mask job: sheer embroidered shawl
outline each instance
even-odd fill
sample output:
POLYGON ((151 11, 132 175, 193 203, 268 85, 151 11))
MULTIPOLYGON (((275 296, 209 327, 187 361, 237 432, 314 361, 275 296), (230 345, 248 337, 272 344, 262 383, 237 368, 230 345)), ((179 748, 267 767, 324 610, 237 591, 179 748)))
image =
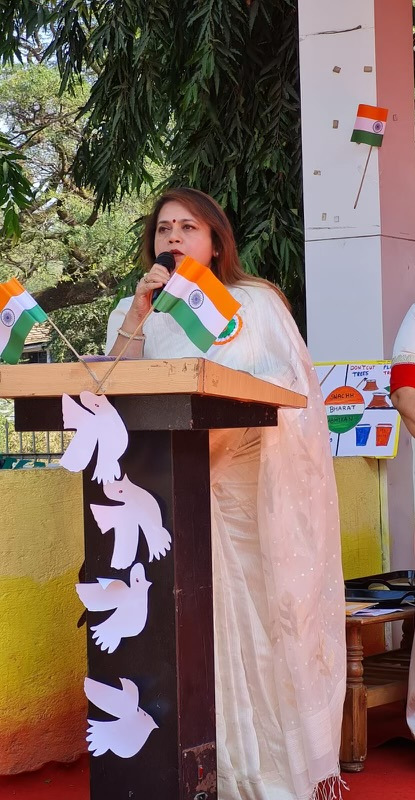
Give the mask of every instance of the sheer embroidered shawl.
MULTIPOLYGON (((223 345, 213 345, 205 357, 230 367, 247 371, 266 380, 308 395, 307 410, 284 410, 279 413, 279 427, 262 429, 258 495, 258 523, 271 627, 275 677, 279 701, 281 722, 292 781, 297 798, 304 800, 319 796, 322 782, 329 778, 333 787, 339 772, 339 752, 346 669, 344 600, 337 501, 325 411, 316 374, 305 345, 290 314, 276 293, 266 287, 247 285, 231 287, 230 291, 241 303, 242 330, 234 339, 223 345)), ((152 314, 145 325, 145 358, 200 357, 201 353, 190 342, 174 320, 168 314, 152 314)), ((126 297, 111 315, 108 328, 107 353, 112 346, 132 299, 126 297)))

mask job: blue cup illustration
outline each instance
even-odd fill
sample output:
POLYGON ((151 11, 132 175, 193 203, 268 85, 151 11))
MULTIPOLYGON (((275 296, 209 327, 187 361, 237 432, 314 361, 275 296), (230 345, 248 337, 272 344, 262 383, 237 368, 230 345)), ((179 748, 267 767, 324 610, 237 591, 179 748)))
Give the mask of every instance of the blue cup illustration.
POLYGON ((357 425, 355 429, 356 433, 356 446, 360 446, 362 447, 366 445, 368 440, 371 428, 371 425, 366 423, 362 423, 357 425))

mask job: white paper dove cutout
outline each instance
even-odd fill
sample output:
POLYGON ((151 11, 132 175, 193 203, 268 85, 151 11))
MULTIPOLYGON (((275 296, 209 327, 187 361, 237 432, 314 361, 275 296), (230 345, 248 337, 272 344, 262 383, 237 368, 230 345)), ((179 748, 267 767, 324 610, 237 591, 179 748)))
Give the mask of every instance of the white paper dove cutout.
POLYGON ((121 678, 122 690, 112 687, 89 678, 85 678, 84 685, 85 694, 92 703, 117 719, 113 721, 98 721, 88 719, 89 727, 87 733, 88 749, 95 756, 99 756, 110 750, 122 758, 129 758, 137 754, 142 748, 152 731, 158 728, 152 717, 139 707, 139 693, 137 685, 129 679, 121 678))
POLYGON ((102 534, 114 528, 114 548, 111 562, 111 566, 116 569, 127 568, 132 564, 136 556, 139 538, 139 528, 141 528, 147 541, 149 553, 149 561, 165 556, 171 545, 171 537, 169 533, 162 525, 162 519, 160 509, 156 500, 149 492, 134 484, 125 475, 123 479, 104 486, 104 493, 108 499, 123 501, 123 506, 104 506, 91 504, 90 508, 102 534))
POLYGON ((119 478, 121 473, 118 460, 125 451, 128 444, 128 433, 121 418, 116 410, 104 395, 96 395, 87 391, 80 393, 81 406, 65 393, 62 399, 63 421, 65 429, 76 429, 76 433, 65 452, 60 460, 60 464, 69 471, 76 472, 83 470, 91 460, 95 448, 98 443, 97 463, 92 479, 105 484, 119 478))
POLYGON ((114 613, 103 622, 91 628, 95 642, 103 651, 114 652, 120 643, 121 639, 138 635, 144 628, 147 621, 148 607, 148 590, 152 584, 146 579, 144 567, 140 562, 132 567, 130 574, 130 587, 122 580, 102 578, 97 579, 98 583, 84 584, 76 584, 76 591, 81 601, 89 611, 103 611, 115 609, 114 613))

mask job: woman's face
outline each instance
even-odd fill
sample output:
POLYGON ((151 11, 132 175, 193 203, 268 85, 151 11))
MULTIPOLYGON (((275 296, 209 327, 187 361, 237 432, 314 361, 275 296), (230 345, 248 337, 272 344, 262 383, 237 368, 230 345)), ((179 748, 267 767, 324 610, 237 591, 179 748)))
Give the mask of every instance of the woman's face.
POLYGON ((187 254, 206 266, 210 266, 213 254, 213 247, 210 228, 206 223, 196 217, 181 203, 174 201, 168 201, 163 206, 158 217, 154 242, 154 248, 156 256, 165 251, 171 252, 174 256, 177 268, 187 254))

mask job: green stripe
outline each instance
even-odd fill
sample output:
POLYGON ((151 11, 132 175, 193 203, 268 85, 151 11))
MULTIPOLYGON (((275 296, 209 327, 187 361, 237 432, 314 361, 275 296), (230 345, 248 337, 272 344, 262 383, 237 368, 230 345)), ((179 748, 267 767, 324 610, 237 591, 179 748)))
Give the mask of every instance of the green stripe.
POLYGON ((38 304, 36 304, 33 308, 29 309, 28 312, 33 318, 35 322, 40 323, 46 322, 48 320, 48 316, 38 304))
POLYGON ((183 329, 188 337, 202 352, 206 352, 211 346, 217 337, 206 329, 200 320, 198 316, 189 306, 184 300, 177 298, 165 291, 163 291, 153 306, 163 313, 169 313, 183 329))
POLYGON ((381 147, 383 139, 383 134, 378 134, 360 130, 354 130, 352 134, 351 141, 359 143, 365 143, 369 145, 374 146, 381 147))
POLYGON ((2 360, 9 364, 17 364, 22 353, 25 339, 35 323, 43 321, 47 316, 38 305, 37 306, 32 309, 23 312, 11 329, 11 334, 8 342, 1 354, 2 360))

